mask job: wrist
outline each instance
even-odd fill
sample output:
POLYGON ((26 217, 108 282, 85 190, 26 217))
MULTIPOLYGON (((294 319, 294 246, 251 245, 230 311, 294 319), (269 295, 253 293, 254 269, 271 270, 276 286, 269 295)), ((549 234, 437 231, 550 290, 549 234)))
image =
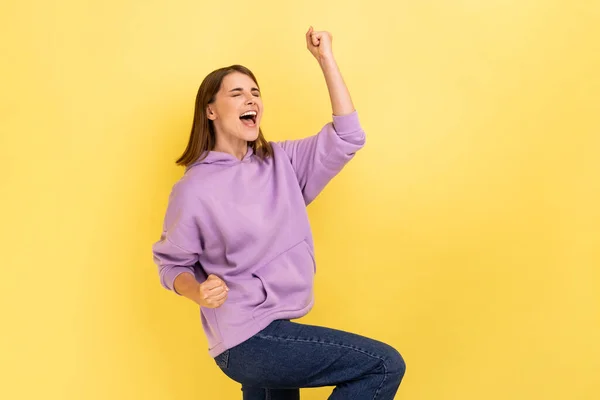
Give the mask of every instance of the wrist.
POLYGON ((185 297, 192 299, 199 291, 199 284, 191 273, 184 272, 178 275, 175 279, 173 283, 173 287, 176 293, 185 297))
POLYGON ((333 54, 325 56, 322 56, 319 60, 320 67, 324 70, 335 68, 337 67, 337 64, 333 54))

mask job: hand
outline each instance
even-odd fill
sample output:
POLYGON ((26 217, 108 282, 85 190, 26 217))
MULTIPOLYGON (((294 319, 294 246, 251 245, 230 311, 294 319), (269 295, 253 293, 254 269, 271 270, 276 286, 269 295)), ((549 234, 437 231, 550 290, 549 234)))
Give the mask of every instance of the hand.
POLYGON ((216 308, 222 305, 227 298, 229 289, 226 285, 225 282, 215 275, 210 274, 205 282, 199 285, 199 300, 196 302, 201 306, 208 308, 216 308))
POLYGON ((329 32, 323 31, 314 31, 311 25, 306 34, 307 48, 320 64, 327 60, 333 59, 332 46, 332 36, 329 32))

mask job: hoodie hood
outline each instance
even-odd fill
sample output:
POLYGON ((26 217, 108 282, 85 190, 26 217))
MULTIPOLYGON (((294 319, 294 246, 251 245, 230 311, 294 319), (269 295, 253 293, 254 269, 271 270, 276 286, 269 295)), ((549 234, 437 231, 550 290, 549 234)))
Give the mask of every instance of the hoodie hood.
MULTIPOLYGON (((238 164, 245 162, 249 162, 254 154, 252 147, 248 146, 246 154, 242 160, 237 159, 236 157, 231 154, 225 152, 215 151, 208 151, 208 155, 203 159, 201 161, 197 161, 187 167, 186 171, 194 167, 202 164, 223 165, 228 166, 238 164)), ((206 152, 201 155, 204 156, 206 152)))

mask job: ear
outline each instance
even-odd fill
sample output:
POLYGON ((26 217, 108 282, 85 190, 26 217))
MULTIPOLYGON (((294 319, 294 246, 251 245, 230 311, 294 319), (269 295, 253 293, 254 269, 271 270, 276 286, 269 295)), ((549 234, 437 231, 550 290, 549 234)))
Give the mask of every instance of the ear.
POLYGON ((206 112, 208 119, 213 120, 217 119, 216 118, 216 115, 213 110, 212 110, 210 106, 207 106, 206 111, 206 112))

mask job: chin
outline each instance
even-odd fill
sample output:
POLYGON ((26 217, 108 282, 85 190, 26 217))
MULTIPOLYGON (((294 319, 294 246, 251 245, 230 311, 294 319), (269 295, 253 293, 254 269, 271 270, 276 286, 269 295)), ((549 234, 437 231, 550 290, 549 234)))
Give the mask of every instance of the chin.
POLYGON ((248 134, 246 137, 246 141, 252 142, 258 139, 259 135, 259 131, 257 129, 256 132, 248 134))

